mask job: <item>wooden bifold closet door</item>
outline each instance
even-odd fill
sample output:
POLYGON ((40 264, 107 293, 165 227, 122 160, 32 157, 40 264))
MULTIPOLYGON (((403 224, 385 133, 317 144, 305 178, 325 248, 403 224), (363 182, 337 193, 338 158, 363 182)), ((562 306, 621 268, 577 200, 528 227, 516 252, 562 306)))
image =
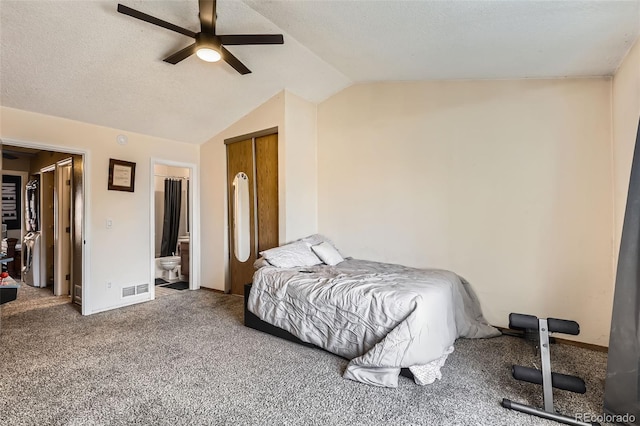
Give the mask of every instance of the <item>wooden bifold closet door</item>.
POLYGON ((253 264, 261 251, 277 246, 279 237, 278 218, 278 137, 277 133, 249 135, 244 138, 235 138, 225 141, 227 147, 228 217, 230 290, 232 294, 243 294, 245 284, 252 282, 254 270, 253 264), (234 189, 234 179, 243 172, 248 180, 249 204, 249 237, 250 251, 247 260, 238 259, 236 255, 236 245, 240 243, 235 241, 234 224, 237 220, 235 208, 234 189))

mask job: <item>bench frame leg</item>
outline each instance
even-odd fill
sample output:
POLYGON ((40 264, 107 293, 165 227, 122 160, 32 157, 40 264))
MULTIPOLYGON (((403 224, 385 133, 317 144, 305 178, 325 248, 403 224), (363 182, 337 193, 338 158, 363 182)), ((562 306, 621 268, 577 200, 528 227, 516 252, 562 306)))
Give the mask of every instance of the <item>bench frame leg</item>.
POLYGON ((528 414, 570 425, 581 426, 589 426, 598 425, 598 423, 587 423, 568 416, 540 409, 530 406, 511 401, 507 399, 503 399, 502 404, 503 407, 528 414))

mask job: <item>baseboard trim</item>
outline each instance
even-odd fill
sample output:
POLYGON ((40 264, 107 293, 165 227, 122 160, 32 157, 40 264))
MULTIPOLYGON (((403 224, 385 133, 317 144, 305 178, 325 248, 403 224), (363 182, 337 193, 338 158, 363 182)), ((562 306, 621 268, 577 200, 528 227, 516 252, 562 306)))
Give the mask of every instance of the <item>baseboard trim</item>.
MULTIPOLYGON (((608 351, 608 347, 584 342, 560 338, 553 336, 556 343, 562 344, 584 348, 595 351, 607 353, 608 351)), ((507 331, 514 332, 516 331, 505 327, 494 326, 502 332, 507 331)))
POLYGON ((216 289, 206 287, 202 287, 202 285, 199 289, 213 292, 221 294, 225 294, 224 291, 223 291, 216 289))
POLYGON ((596 351, 607 353, 608 351, 608 346, 602 346, 583 342, 555 337, 557 343, 580 347, 596 351))

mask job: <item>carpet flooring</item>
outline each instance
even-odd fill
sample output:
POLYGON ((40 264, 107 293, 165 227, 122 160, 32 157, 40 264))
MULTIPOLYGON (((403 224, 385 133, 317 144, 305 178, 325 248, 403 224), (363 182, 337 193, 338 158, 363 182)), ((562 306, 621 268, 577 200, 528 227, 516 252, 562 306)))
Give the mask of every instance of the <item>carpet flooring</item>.
MULTIPOLYGON (((317 349, 304 347, 242 326, 243 298, 203 290, 179 291, 150 302, 83 317, 68 303, 44 303, 30 303, 32 288, 21 288, 17 301, 0 306, 0 425, 274 425, 558 425, 553 422, 502 408, 500 402, 504 396, 518 402, 542 406, 542 392, 539 386, 515 381, 510 376, 511 363, 533 366, 539 361, 530 344, 520 339, 506 336, 485 340, 458 340, 442 371, 444 377, 432 385, 420 386, 402 376, 397 389, 378 388, 342 379, 347 360, 317 349)), ((601 413, 607 354, 565 345, 552 345, 552 360, 555 371, 583 376, 589 389, 584 396, 555 390, 556 408, 565 413, 601 413)))

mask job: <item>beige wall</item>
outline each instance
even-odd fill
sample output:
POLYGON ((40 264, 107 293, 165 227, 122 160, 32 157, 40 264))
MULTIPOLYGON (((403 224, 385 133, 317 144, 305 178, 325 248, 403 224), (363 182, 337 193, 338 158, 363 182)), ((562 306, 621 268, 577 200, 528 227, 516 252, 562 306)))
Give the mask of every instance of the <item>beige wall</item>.
MULTIPOLYGON (((285 95, 283 91, 201 146, 200 156, 202 168, 201 173, 201 210, 202 248, 203 258, 201 270, 202 276, 201 286, 225 291, 228 274, 227 196, 226 159, 226 151, 224 140, 230 138, 278 126, 279 132, 284 126, 284 105, 285 95)), ((285 135, 279 133, 279 173, 283 166, 282 157, 285 135)), ((283 222, 283 202, 280 206, 280 222, 283 222)), ((279 193, 282 194, 283 179, 281 175, 279 193)))
POLYGON ((283 91, 201 146, 202 182, 202 213, 203 251, 208 256, 202 263, 202 286, 223 290, 227 289, 228 273, 228 259, 226 157, 226 149, 223 140, 278 126, 279 222, 279 238, 282 243, 316 232, 317 226, 316 190, 317 184, 316 155, 316 106, 309 102, 287 91, 283 91))
POLYGON ((309 102, 289 92, 285 92, 285 122, 284 131, 287 141, 283 166, 285 170, 286 181, 281 179, 286 197, 282 200, 285 205, 285 227, 281 229, 280 242, 288 242, 315 233, 317 229, 317 150, 316 105, 309 102))
POLYGON ((351 86, 318 106, 318 229, 331 238, 346 255, 374 260, 454 270, 469 280, 479 295, 488 321, 506 327, 510 311, 578 320, 582 327, 581 341, 604 345, 608 343, 612 293, 612 239, 613 233, 610 107, 611 85, 608 79, 582 79, 577 80, 454 82, 378 83, 351 86))
POLYGON ((637 41, 619 68, 613 80, 612 89, 612 120, 614 179, 614 186, 615 232, 614 249, 616 264, 618 255, 623 222, 625 212, 630 173, 640 112, 640 41, 637 41))
POLYGON ((137 134, 127 133, 130 142, 124 146, 116 144, 116 136, 123 131, 9 108, 0 107, 0 137, 10 142, 14 140, 42 144, 55 148, 86 151, 87 179, 85 187, 86 195, 86 234, 88 257, 85 286, 85 314, 105 310, 143 300, 137 296, 123 300, 120 296, 122 287, 137 284, 150 283, 152 259, 149 223, 151 188, 149 183, 151 158, 199 164, 199 146, 137 134), (107 191, 107 183, 109 158, 136 162, 135 193, 107 191), (113 229, 106 229, 106 218, 113 221, 113 229), (107 282, 113 285, 108 289, 107 282))

